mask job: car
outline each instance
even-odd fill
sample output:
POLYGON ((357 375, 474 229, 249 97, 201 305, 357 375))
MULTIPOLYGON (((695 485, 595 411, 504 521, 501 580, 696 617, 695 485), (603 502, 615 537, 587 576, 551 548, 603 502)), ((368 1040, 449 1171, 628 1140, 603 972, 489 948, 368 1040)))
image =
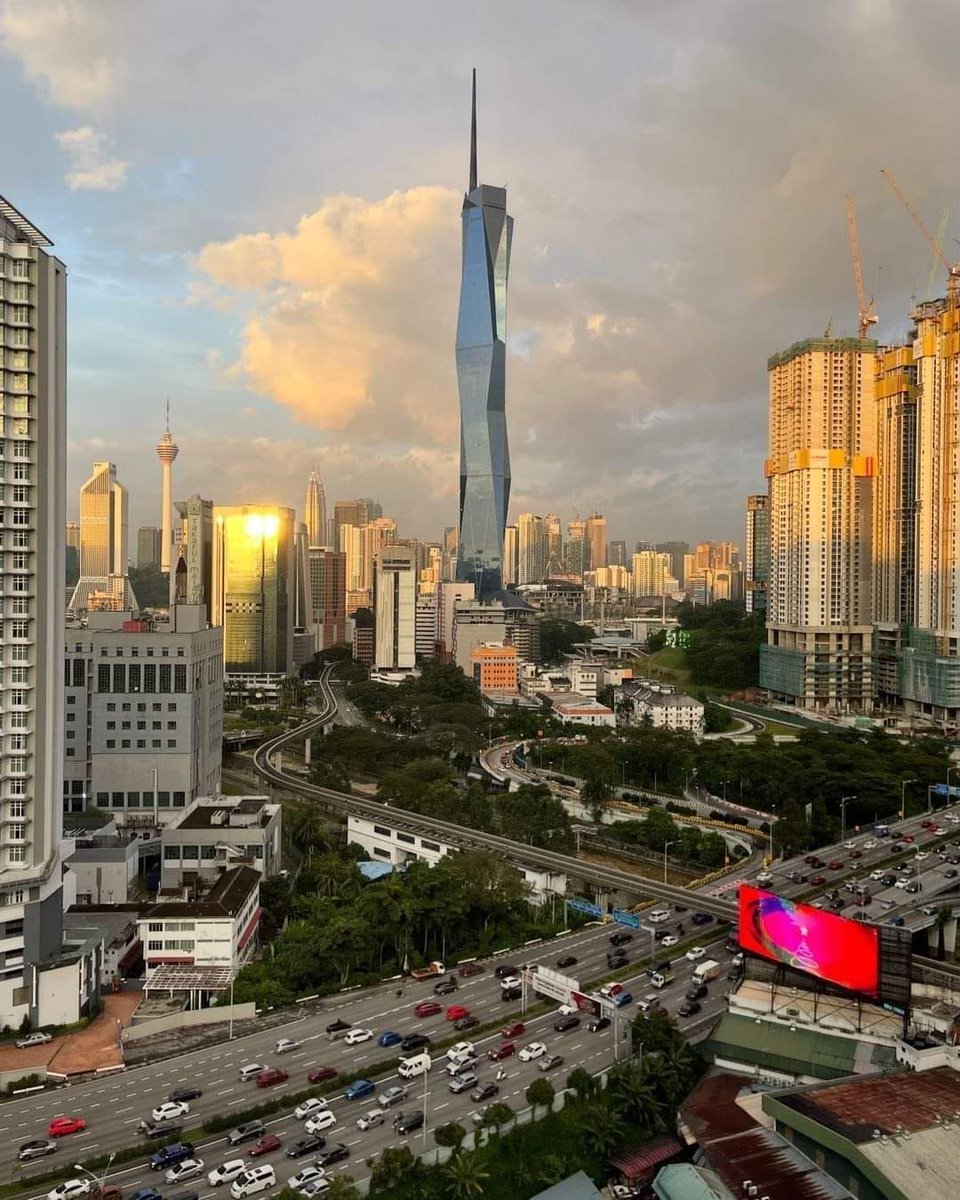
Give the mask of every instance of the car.
POLYGON ((902 927, 905 922, 903 916, 896 916, 889 919, 886 923, 893 926, 902 927))
POLYGON ((49 1123, 47 1131, 50 1137, 60 1137, 75 1133, 83 1132, 86 1128, 86 1122, 83 1118, 65 1115, 55 1116, 49 1123))
POLYGON ((47 1193, 47 1200, 75 1200, 75 1198, 87 1195, 91 1189, 91 1183, 88 1179, 73 1178, 64 1181, 47 1193))
POLYGON ((187 1142, 178 1142, 163 1147, 151 1155, 147 1161, 152 1170, 166 1169, 178 1163, 194 1157, 194 1148, 192 1144, 187 1142))
POLYGON ((558 969, 564 969, 576 965, 577 961, 578 961, 576 957, 571 955, 566 955, 557 960, 556 965, 558 969))
POLYGON ((819 858, 815 855, 812 854, 805 857, 804 860, 805 863, 810 866, 815 866, 820 865, 819 858))
POLYGON ((326 1167, 349 1158, 350 1154, 350 1148, 346 1144, 340 1143, 333 1143, 328 1146, 319 1154, 315 1157, 315 1162, 318 1167, 326 1167))
POLYGON ((319 1112, 328 1109, 328 1102, 320 1098, 309 1098, 297 1106, 294 1111, 295 1118, 299 1120, 305 1120, 319 1112))
POLYGON ((709 990, 707 984, 702 982, 695 982, 685 991, 685 998, 689 1000, 698 1000, 703 998, 708 995, 709 990))
POLYGON ((537 1064, 538 1068, 541 1072, 546 1072, 561 1067, 564 1061, 563 1056, 556 1054, 542 1057, 537 1064))
POLYGON ((48 1139, 34 1139, 21 1144, 18 1150, 18 1161, 23 1162, 41 1158, 57 1151, 58 1146, 55 1141, 48 1139))
POLYGON ((454 1021, 469 1017, 470 1013, 469 1009, 462 1005, 452 1005, 447 1008, 445 1016, 447 1021, 454 1021))
POLYGON ((661 945, 666 948, 673 947, 679 943, 679 937, 675 935, 669 934, 664 936, 661 942, 661 945))
POLYGON ((960 865, 960 856, 956 855, 949 855, 947 861, 952 865, 960 865))
POLYGON ((848 857, 852 860, 860 860, 863 856, 862 852, 858 849, 853 849, 850 853, 848 857))
POLYGON ((377 1126, 384 1124, 386 1117, 385 1112, 379 1108, 373 1108, 356 1120, 356 1125, 363 1133, 377 1126))
POLYGON ((474 1071, 468 1071, 454 1077, 448 1084, 448 1090, 452 1093, 457 1094, 470 1090, 478 1085, 479 1081, 478 1077, 474 1071))
POLYGON ((301 1185, 298 1190, 298 1194, 308 1200, 313 1200, 313 1198, 322 1194, 329 1190, 330 1186, 330 1181, 326 1178, 325 1174, 314 1178, 301 1185))
POLYGON ((449 1063, 446 1069, 448 1075, 454 1076, 462 1074, 468 1071, 472 1071, 478 1065, 478 1059, 476 1055, 466 1055, 454 1059, 449 1063))
POLYGON ((629 957, 623 950, 606 954, 607 967, 615 969, 629 964, 629 957))
POLYGON ((303 1186, 313 1180, 325 1177, 325 1172, 319 1164, 306 1166, 291 1177, 287 1182, 287 1186, 295 1190, 299 1190, 303 1186))
POLYGON ((337 1121, 336 1114, 329 1109, 316 1113, 305 1122, 304 1129, 307 1134, 316 1134, 333 1127, 337 1121))
POLYGON ((831 901, 830 907, 837 911, 842 910, 845 906, 845 901, 841 897, 837 897, 831 901))
POLYGON ((401 1050, 407 1052, 425 1047, 430 1045, 431 1041, 430 1037, 424 1034, 417 1033, 405 1036, 402 1040, 401 1045, 401 1050))
POLYGON ((678 1007, 678 1015, 681 1017, 688 1017, 701 1011, 701 1005, 698 1001, 692 1000, 686 1000, 678 1007))
POLYGON ((863 845, 864 850, 871 850, 877 847, 878 843, 875 839, 867 839, 863 845))
POLYGON ((354 1028, 347 1033, 344 1039, 344 1044, 350 1046, 365 1042, 373 1038, 373 1031, 369 1029, 359 1028, 354 1028))
POLYGON ((756 882, 760 884, 765 884, 769 883, 773 880, 773 876, 769 871, 763 870, 756 875, 756 882))
POLYGON ((958 870, 952 867, 942 872, 945 879, 946 878, 953 879, 958 877, 958 870))
POLYGON ((711 914, 700 912, 695 912, 691 919, 691 923, 694 925, 699 926, 705 925, 712 922, 714 918, 711 914))
POLYGON ((914 880, 906 884, 905 891, 909 894, 916 894, 922 891, 922 883, 918 880, 914 880))
POLYGON ((493 1082, 480 1084, 471 1092, 470 1099, 474 1102, 482 1102, 491 1099, 499 1094, 499 1086, 493 1082))
POLYGON ((564 1015, 554 1023, 554 1030, 559 1033, 563 1033, 576 1028, 580 1027, 580 1019, 578 1015, 564 1015))
POLYGON ((878 868, 870 873, 870 879, 875 881, 879 881, 884 878, 885 872, 882 868, 878 868))
POLYGON ((317 1067, 309 1072, 307 1078, 309 1083, 320 1083, 329 1081, 337 1078, 339 1074, 338 1070, 330 1067, 317 1067))
POLYGON ((478 1027, 481 1023, 479 1018, 471 1015, 454 1021, 454 1028, 458 1031, 463 1031, 478 1027))
POLYGON ((17 1040, 15 1044, 17 1048, 30 1048, 35 1046, 44 1045, 52 1041, 52 1034, 41 1032, 35 1032, 17 1040))
POLYGON ((921 828, 927 830, 932 829, 936 823, 932 820, 928 819, 921 822, 921 828))
POLYGON ((909 885, 910 882, 909 877, 905 876, 898 879, 897 880, 894 886, 898 889, 906 889, 909 885))
POLYGON ((193 1086, 187 1086, 175 1089, 167 1097, 168 1101, 173 1103, 193 1100, 201 1097, 203 1093, 199 1087, 193 1086))
POLYGON ((522 999, 522 987, 518 985, 501 990, 501 1001, 510 1002, 522 999))
POLYGON ((960 824, 960 815, 953 813, 945 813, 945 819, 952 824, 960 824))
POLYGON ((612 982, 603 986, 600 990, 600 994, 607 998, 611 998, 624 990, 623 984, 619 982, 612 982))
POLYGON ((656 924, 664 922, 670 919, 672 914, 669 909, 656 909, 646 913, 646 920, 652 924, 656 924))
POLYGON ((633 999, 632 993, 624 991, 615 996, 614 1003, 616 1008, 622 1008, 631 1003, 632 1003, 633 999))
POLYGON ((506 976, 501 981, 501 993, 515 989, 520 989, 522 985, 521 979, 517 976, 506 976))
POLYGON ((845 849, 851 849, 855 848, 856 844, 855 840, 850 839, 843 843, 845 849))
POLYGON ((462 964, 459 968, 459 974, 463 979, 484 973, 485 969, 484 964, 477 962, 469 962, 462 964))
POLYGON ((436 1015, 443 1011, 443 1005, 435 1001, 419 1001, 414 1008, 414 1013, 417 1018, 423 1018, 436 1015))
POLYGON ((276 1042, 274 1049, 274 1054, 281 1054, 293 1051, 301 1047, 301 1041, 288 1038, 282 1038, 276 1042))
POLYGON ((541 1042, 532 1042, 521 1049, 518 1056, 520 1060, 525 1062, 533 1060, 543 1056, 546 1052, 546 1046, 541 1042))
POLYGON ((685 955, 686 959, 690 961, 696 961, 704 957, 706 953, 705 947, 697 945, 688 950, 685 955))
POLYGON ((926 860, 929 856, 929 852, 917 850, 914 856, 914 861, 917 862, 926 860))
POLYGON ((366 1097, 373 1094, 375 1090, 375 1086, 373 1082, 365 1079, 361 1079, 351 1082, 345 1089, 344 1094, 344 1098, 350 1101, 366 1097))
POLYGON ((189 1113, 190 1109, 188 1103, 180 1101, 178 1102, 166 1102, 156 1107, 152 1112, 152 1119, 155 1121, 167 1121, 174 1120, 189 1113))
POLYGON ((610 936, 609 943, 615 947, 619 947, 633 941, 633 934, 621 931, 610 936))
POLYGON ((272 1152, 281 1148, 282 1142, 280 1137, 272 1133, 268 1133, 259 1138, 255 1144, 249 1149, 248 1153, 249 1157, 259 1157, 272 1152))
POLYGON ((490 1061, 501 1061, 514 1055, 516 1051, 516 1044, 511 1041, 504 1041, 498 1046, 494 1047, 487 1051, 487 1056, 490 1061))
POLYGON ((458 990, 458 982, 455 978, 451 977, 442 980, 434 985, 433 989, 434 995, 444 995, 452 993, 458 990))
POLYGON ((232 1146, 241 1144, 245 1142, 254 1140, 264 1135, 265 1129, 263 1122, 259 1120, 253 1120, 236 1126, 227 1133, 227 1141, 232 1146))
POLYGON ((174 1138, 178 1138, 183 1129, 183 1121, 156 1122, 143 1120, 135 1126, 136 1132, 152 1140, 174 1138))
POLYGON ((175 1164, 166 1171, 164 1178, 166 1183, 170 1184, 183 1182, 201 1177, 205 1165, 201 1159, 191 1157, 175 1164))
POLYGON ((601 1016, 595 1018, 588 1023, 587 1029, 592 1032, 598 1032, 608 1028, 611 1024, 610 1018, 601 1016))
POLYGON ((208 1172, 208 1184, 214 1188, 232 1182, 248 1169, 248 1165, 244 1159, 229 1160, 208 1172))
POLYGON ((377 1040, 378 1046, 385 1048, 400 1044, 403 1039, 403 1035, 394 1031, 385 1031, 379 1035, 377 1040))
POLYGON ((901 840, 906 843, 911 844, 915 842, 915 835, 911 834, 904 834, 901 836, 901 840))
POLYGON ((256 1087, 262 1088, 279 1084, 286 1082, 289 1078, 288 1072, 279 1068, 267 1068, 259 1073, 256 1078, 256 1087))
POLYGON ((495 969, 494 974, 499 980, 509 976, 513 976, 518 974, 519 970, 517 966, 506 964, 500 964, 495 969))
POLYGON ((507 1023, 500 1031, 500 1037, 507 1039, 512 1039, 523 1035, 525 1031, 525 1024, 521 1020, 507 1023))
POLYGON ((338 1018, 334 1021, 325 1027, 325 1032, 329 1035, 335 1035, 346 1032, 352 1027, 351 1023, 338 1018))
POLYGON ((814 886, 818 886, 822 885, 827 882, 824 876, 818 874, 811 877, 809 883, 814 886))
POLYGON ((148 1186, 135 1190, 128 1199, 130 1200, 162 1200, 161 1194, 157 1189, 148 1186))
POLYGON ((897 876, 891 872, 888 871, 883 874, 882 879, 883 884, 887 887, 895 885, 897 876))
POLYGON ((425 1118, 422 1111, 398 1114, 394 1121, 394 1127, 398 1135, 404 1135, 419 1129, 423 1127, 425 1118))
POLYGON ((391 1086, 378 1096, 377 1101, 378 1106, 382 1109, 387 1109, 401 1102, 406 1098, 407 1090, 404 1086, 391 1086))
POLYGON ((842 869, 844 865, 842 860, 835 859, 828 862, 827 867, 830 870, 834 871, 842 869))
POLYGON ((467 1041, 461 1041, 456 1043, 447 1050, 445 1057, 451 1062, 459 1058, 475 1055, 475 1047, 474 1043, 467 1041))
POLYGON ((924 905, 920 910, 922 915, 929 916, 935 915, 936 911, 937 911, 935 907, 931 905, 924 905))
POLYGON ((573 1015, 577 1013, 577 1009, 574 1005, 567 1003, 563 1003, 558 1008, 557 1015, 561 1017, 573 1015))

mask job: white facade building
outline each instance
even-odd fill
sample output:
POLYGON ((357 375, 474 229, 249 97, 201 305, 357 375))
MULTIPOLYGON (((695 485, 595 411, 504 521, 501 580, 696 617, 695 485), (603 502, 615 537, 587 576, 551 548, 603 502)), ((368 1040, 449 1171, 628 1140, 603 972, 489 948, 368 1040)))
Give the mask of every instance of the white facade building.
POLYGON ((224 869, 244 862, 258 870, 264 878, 276 877, 282 866, 282 810, 280 804, 271 802, 264 796, 221 796, 198 798, 161 831, 162 888, 182 885, 186 876, 197 877, 207 883, 213 882, 224 869))
POLYGON ((656 684, 643 684, 639 686, 626 686, 617 690, 622 699, 622 708, 628 712, 630 725, 638 725, 648 722, 654 727, 688 732, 698 739, 703 736, 705 707, 703 703, 691 696, 656 684))
POLYGON ((163 965, 237 968, 250 958, 254 949, 261 913, 259 902, 260 874, 248 865, 224 873, 210 891, 199 901, 175 900, 162 902, 147 911, 137 922, 147 971, 163 965))
POLYGON ((566 693, 559 695, 552 700, 552 713, 562 724, 614 727, 616 722, 614 711, 595 699, 566 693))
POLYGON ((414 668, 416 661, 415 642, 416 616, 417 551, 415 547, 389 544, 381 547, 377 555, 375 578, 375 644, 374 667, 383 670, 408 670, 414 668))

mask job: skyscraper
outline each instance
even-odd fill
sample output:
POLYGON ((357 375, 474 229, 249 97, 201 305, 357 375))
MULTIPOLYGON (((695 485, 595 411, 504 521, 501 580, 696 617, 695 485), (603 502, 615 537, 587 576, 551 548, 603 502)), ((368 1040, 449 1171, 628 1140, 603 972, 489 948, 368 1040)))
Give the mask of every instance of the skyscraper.
POLYGON ((518 576, 519 570, 518 547, 518 529, 516 524, 512 524, 505 527, 504 542, 504 555, 503 578, 504 587, 510 588, 519 582, 518 576))
POLYGON ((313 610, 313 622, 317 630, 317 650, 324 650, 346 641, 346 582, 345 578, 346 557, 342 552, 320 547, 309 547, 310 584, 313 610))
POLYGON ((161 556, 161 531, 155 526, 143 526, 137 530, 137 568, 142 569, 159 569, 161 556))
POLYGON ((214 624, 219 622, 212 620, 213 586, 213 503, 195 493, 186 500, 175 502, 174 506, 179 517, 179 528, 176 535, 178 567, 181 560, 184 565, 185 571, 183 603, 204 605, 207 620, 214 624))
POLYGON ((324 487, 317 471, 313 470, 310 475, 306 491, 305 518, 307 529, 308 543, 310 547, 326 545, 326 505, 324 487))
POLYGON ((770 551, 768 497, 766 493, 747 496, 745 571, 745 606, 747 612, 765 612, 767 603, 767 588, 769 579, 770 551))
POLYGON ((375 644, 374 665, 380 669, 394 670, 411 669, 415 666, 417 550, 415 546, 388 544, 380 548, 377 554, 375 576, 375 644))
POLYGON ((93 608, 118 609, 136 609, 136 600, 127 577, 128 552, 127 491, 116 479, 116 468, 113 463, 102 462, 93 464, 93 473, 80 489, 80 577, 70 602, 70 607, 75 613, 93 608))
POLYGON ((162 466, 161 535, 161 548, 160 571, 168 575, 171 567, 172 533, 172 466, 179 452, 179 448, 173 441, 169 426, 169 401, 166 407, 166 428, 156 448, 157 454, 162 466))
POLYGON ((517 580, 518 584, 541 583, 546 573, 548 540, 543 518, 530 513, 522 513, 517 518, 517 559, 518 563, 517 580))
POLYGON ((607 556, 608 548, 606 519, 598 512, 594 512, 585 522, 585 536, 589 546, 589 567, 594 570, 607 565, 607 556))
POLYGON ((2 639, 0 646, 0 712, 2 716, 0 787, 0 928, 4 928, 4 968, 0 973, 0 1025, 17 1028, 25 1016, 38 1023, 39 963, 61 950, 63 877, 61 854, 64 735, 63 683, 66 432, 66 268, 50 251, 51 241, 0 196, 0 275, 9 303, 0 306, 0 343, 5 349, 4 437, 0 443, 5 482, 4 546, 11 548, 0 565, 3 601, 2 639))
POLYGON ((506 304, 513 221, 506 211, 506 189, 477 183, 476 76, 474 71, 472 101, 470 179, 462 210, 462 274, 456 342, 456 357, 461 423, 459 534, 457 580, 474 583, 480 600, 495 596, 503 587, 503 545, 510 489, 510 471, 505 406, 506 304))
POLYGON ((770 455, 765 466, 769 484, 770 554, 771 561, 767 614, 768 643, 760 650, 760 683, 776 697, 803 707, 839 712, 863 710, 872 699, 872 531, 877 423, 873 386, 878 354, 875 340, 823 337, 800 342, 769 359, 770 405, 770 455))

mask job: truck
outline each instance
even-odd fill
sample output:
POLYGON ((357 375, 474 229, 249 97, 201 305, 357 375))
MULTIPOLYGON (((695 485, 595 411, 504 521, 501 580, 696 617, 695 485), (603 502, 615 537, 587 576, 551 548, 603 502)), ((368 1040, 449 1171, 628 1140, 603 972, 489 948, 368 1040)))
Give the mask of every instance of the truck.
POLYGON ((692 978, 695 983, 707 983, 718 978, 721 973, 721 965, 718 961, 706 959, 698 964, 693 971, 692 978))
POLYGON ((415 969, 410 972, 410 977, 415 980, 422 980, 431 978, 445 974, 445 968, 443 962, 435 961, 423 968, 415 969))
POLYGON ((651 985, 659 990, 668 985, 674 978, 674 973, 670 968, 665 971, 655 971, 649 976, 651 985))

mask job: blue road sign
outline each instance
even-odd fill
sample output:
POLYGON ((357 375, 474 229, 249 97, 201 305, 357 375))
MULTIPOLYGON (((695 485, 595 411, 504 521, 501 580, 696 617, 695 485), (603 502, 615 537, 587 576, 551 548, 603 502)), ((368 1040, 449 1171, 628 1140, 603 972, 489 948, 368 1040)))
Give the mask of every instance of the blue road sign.
POLYGON ((579 898, 575 898, 568 901, 570 907, 579 912, 598 917, 603 915, 603 911, 600 906, 579 898))
POLYGON ((612 913, 613 920, 618 923, 634 929, 640 929, 640 915, 624 910, 614 909, 612 913))

